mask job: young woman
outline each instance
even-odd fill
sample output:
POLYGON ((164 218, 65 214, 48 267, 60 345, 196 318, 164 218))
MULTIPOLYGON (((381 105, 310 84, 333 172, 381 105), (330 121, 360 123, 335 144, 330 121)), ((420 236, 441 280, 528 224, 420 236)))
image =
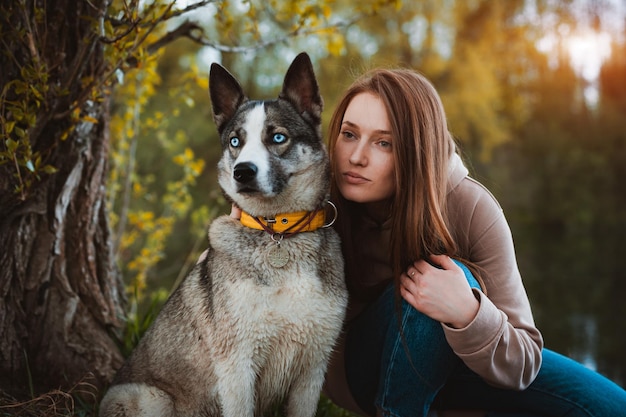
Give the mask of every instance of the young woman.
POLYGON ((542 336, 535 326, 528 299, 517 266, 510 229, 497 200, 480 184, 472 179, 456 152, 455 144, 447 128, 443 106, 435 89, 424 77, 413 71, 379 69, 363 75, 347 90, 333 114, 329 128, 329 148, 334 177, 333 200, 339 207, 338 231, 342 239, 347 281, 351 298, 344 337, 329 368, 325 393, 338 404, 359 414, 408 417, 426 416, 430 410, 485 410, 489 416, 614 416, 626 414, 626 392, 613 382, 567 358, 543 348, 542 336))

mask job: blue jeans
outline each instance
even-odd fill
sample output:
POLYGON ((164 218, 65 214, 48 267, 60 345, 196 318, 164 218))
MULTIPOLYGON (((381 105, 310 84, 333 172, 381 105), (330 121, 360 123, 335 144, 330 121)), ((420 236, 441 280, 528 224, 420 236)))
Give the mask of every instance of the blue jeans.
MULTIPOLYGON (((520 391, 495 388, 487 384, 456 356, 446 341, 441 324, 420 313, 403 300, 399 309, 394 297, 393 285, 390 285, 379 298, 354 320, 347 329, 346 352, 346 373, 351 391, 359 406, 373 417, 379 408, 384 415, 402 417, 426 416, 430 408, 443 409, 487 410, 488 416, 525 417, 553 416, 557 417, 609 417, 626 415, 626 391, 608 379, 576 362, 557 353, 544 349, 542 366, 536 379, 527 389, 520 391)), ((479 289, 477 282, 466 267, 458 263, 462 267, 471 286, 479 289)))

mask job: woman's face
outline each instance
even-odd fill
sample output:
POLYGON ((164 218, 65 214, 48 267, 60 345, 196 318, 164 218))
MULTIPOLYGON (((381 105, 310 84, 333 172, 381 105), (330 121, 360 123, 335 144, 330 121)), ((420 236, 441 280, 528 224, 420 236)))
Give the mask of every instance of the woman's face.
POLYGON ((374 203, 389 199, 395 193, 394 171, 393 140, 388 116, 382 101, 376 96, 370 93, 360 93, 351 100, 344 114, 340 131, 334 147, 334 171, 338 188, 344 198, 359 203, 374 203))

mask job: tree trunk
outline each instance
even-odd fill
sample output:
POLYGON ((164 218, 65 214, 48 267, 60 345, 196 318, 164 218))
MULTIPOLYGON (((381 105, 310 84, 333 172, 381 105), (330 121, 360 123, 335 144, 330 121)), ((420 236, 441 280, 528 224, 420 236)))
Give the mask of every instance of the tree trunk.
POLYGON ((0 388, 10 392, 22 388, 31 380, 38 391, 72 386, 92 374, 90 382, 100 387, 110 379, 122 360, 113 335, 121 326, 123 291, 120 277, 113 260, 105 194, 109 146, 108 128, 109 100, 103 92, 97 97, 87 94, 105 75, 104 55, 96 32, 98 19, 103 18, 106 5, 96 1, 54 0, 28 1, 0 6, 0 87, 5 91, 0 112, 5 128, 11 120, 27 134, 21 135, 4 128, 0 150, 6 153, 0 165, 0 388), (27 163, 28 151, 12 160, 7 156, 9 139, 32 151, 31 164, 27 163), (35 119, 20 119, 10 102, 25 103, 35 119), (10 81, 24 80, 35 89, 40 88, 39 96, 11 87, 10 81), (45 79, 50 87, 45 91, 28 77, 45 79), (33 75, 38 67, 45 70, 45 77, 33 75), (56 169, 42 170, 44 163, 56 169), (38 155, 42 162, 32 164, 38 155), (71 111, 76 104, 81 112, 71 111), (17 161, 23 156, 18 172, 17 161))

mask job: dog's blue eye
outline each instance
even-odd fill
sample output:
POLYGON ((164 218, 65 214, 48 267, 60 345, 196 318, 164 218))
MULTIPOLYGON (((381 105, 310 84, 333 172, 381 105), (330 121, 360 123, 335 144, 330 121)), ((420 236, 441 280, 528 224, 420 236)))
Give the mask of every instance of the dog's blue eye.
POLYGON ((275 133, 273 137, 273 142, 277 144, 280 144, 285 142, 287 138, 284 134, 279 133, 275 133))
POLYGON ((230 146, 236 148, 240 146, 240 139, 237 137, 232 137, 230 140, 230 146))

